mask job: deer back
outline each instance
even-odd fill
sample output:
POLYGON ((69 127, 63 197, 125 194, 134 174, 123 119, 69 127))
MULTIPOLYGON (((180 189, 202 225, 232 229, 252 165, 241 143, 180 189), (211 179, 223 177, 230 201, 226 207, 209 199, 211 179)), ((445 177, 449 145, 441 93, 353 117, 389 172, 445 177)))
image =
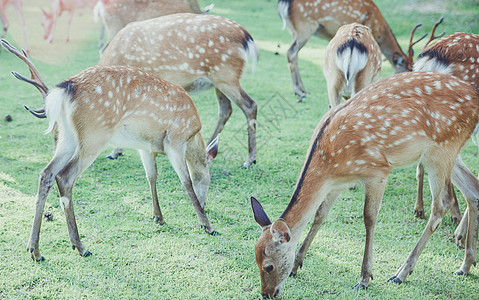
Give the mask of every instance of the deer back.
POLYGON ((201 78, 206 78, 215 82, 228 82, 239 83, 248 57, 253 49, 255 59, 257 54, 257 50, 249 33, 239 24, 224 17, 208 15, 186 14, 176 14, 129 24, 115 36, 99 61, 99 65, 129 65, 153 72, 168 80, 179 84, 189 90, 194 90, 194 81, 201 78))
POLYGON ((479 87, 479 35, 467 33, 460 32, 451 34, 440 39, 428 46, 422 51, 413 67, 413 71, 436 71, 453 75, 478 87, 479 87))

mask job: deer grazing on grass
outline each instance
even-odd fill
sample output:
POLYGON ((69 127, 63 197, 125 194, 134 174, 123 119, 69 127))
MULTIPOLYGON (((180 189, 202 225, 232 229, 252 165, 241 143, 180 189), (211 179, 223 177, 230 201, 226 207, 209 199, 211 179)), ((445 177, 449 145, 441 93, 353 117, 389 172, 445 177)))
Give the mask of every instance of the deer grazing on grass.
MULTIPOLYGON (((460 32, 451 34, 440 39, 429 45, 430 41, 443 35, 434 36, 435 29, 442 22, 442 18, 434 27, 430 39, 416 61, 413 66, 413 71, 417 72, 426 71, 434 71, 449 74, 468 82, 479 89, 479 35, 460 32)), ((460 224, 455 232, 455 236, 459 244, 464 246, 465 229, 467 225, 467 209, 464 216, 464 220, 461 220, 461 214, 456 200, 451 209, 451 215, 453 220, 456 224, 460 224)), ((421 218, 425 218, 423 199, 423 188, 424 168, 420 163, 417 169, 418 193, 415 205, 415 216, 421 218)), ((477 140, 477 127, 474 133, 477 140)))
POLYGON ((94 9, 95 15, 100 17, 110 40, 124 27, 129 23, 135 21, 145 20, 166 15, 178 13, 206 13, 211 8, 209 7, 202 12, 196 0, 191 0, 187 3, 180 0, 145 0, 141 1, 135 0, 99 0, 94 9))
POLYGON ((324 1, 310 0, 278 0, 278 12, 283 21, 283 28, 287 27, 291 33, 293 42, 287 53, 287 56, 291 72, 294 91, 301 101, 308 93, 303 84, 299 73, 298 60, 298 53, 313 34, 321 38, 329 40, 333 38, 340 26, 356 22, 370 27, 373 35, 380 47, 382 52, 394 67, 396 73, 411 70, 413 62, 411 57, 402 51, 394 35, 377 7, 372 0, 337 0, 333 1, 329 0, 324 1))
POLYGON ((6 36, 5 35, 9 27, 9 22, 5 13, 5 12, 7 5, 12 5, 14 6, 18 16, 23 31, 25 48, 28 51, 29 48, 27 38, 27 34, 25 22, 22 10, 22 0, 1 0, 0 3, 0 18, 2 22, 3 27, 2 38, 6 36))
POLYGON ((16 77, 32 84, 40 90, 45 100, 44 108, 34 111, 41 117, 47 117, 49 121, 48 133, 55 127, 57 139, 53 158, 40 175, 34 222, 28 248, 34 260, 43 260, 39 250, 39 233, 46 198, 50 189, 56 180, 60 195, 60 203, 65 214, 72 248, 77 250, 82 257, 92 254, 81 244, 73 210, 72 191, 75 180, 95 159, 108 143, 138 149, 150 187, 153 203, 153 212, 155 220, 161 224, 165 223, 158 203, 156 188, 157 171, 155 159, 157 153, 166 154, 178 175, 192 202, 200 223, 207 233, 216 234, 204 211, 205 202, 210 182, 209 165, 217 152, 217 138, 206 150, 200 133, 201 125, 199 117, 193 102, 183 88, 139 69, 122 66, 97 66, 89 68, 61 83, 49 90, 32 63, 28 59, 25 53, 21 53, 2 39, 2 45, 28 64, 33 78, 28 79, 14 72, 16 77))
MULTIPOLYGON (((49 43, 53 43, 53 35, 58 19, 64 11, 68 12, 67 30, 66 35, 65 42, 69 41, 71 23, 75 10, 82 9, 88 7, 93 10, 98 0, 51 0, 51 9, 50 13, 49 13, 42 9, 43 14, 43 18, 42 25, 44 29, 44 37, 49 43)), ((102 30, 102 37, 103 35, 103 28, 102 30)))
POLYGON ((328 45, 323 66, 323 70, 327 83, 328 94, 331 107, 339 105, 342 97, 348 99, 362 89, 376 80, 380 73, 382 64, 380 48, 374 38, 369 27, 356 23, 344 25, 339 28, 335 36, 328 45))
POLYGON ((450 75, 429 72, 425 73, 403 73, 382 79, 362 90, 348 101, 328 111, 319 123, 312 137, 306 159, 290 202, 280 218, 272 223, 256 199, 251 199, 255 219, 263 230, 255 248, 256 261, 259 267, 261 282, 261 293, 266 297, 274 297, 278 295, 284 282, 290 274, 296 274, 314 237, 342 190, 358 183, 363 183, 365 192, 364 217, 366 236, 364 256, 359 281, 354 287, 358 289, 367 288, 372 274, 373 236, 388 176, 392 169, 412 164, 420 160, 428 171, 433 203, 430 218, 417 244, 405 262, 389 280, 400 285, 413 270, 418 258, 432 234, 438 227, 451 203, 450 181, 458 186, 467 199, 469 211, 465 257, 462 265, 456 274, 460 275, 467 274, 476 258, 479 217, 479 181, 460 161, 455 163, 459 152, 479 121, 479 93, 473 86, 450 75), (295 251, 302 232, 315 214, 313 224, 295 259, 295 251))
POLYGON ((210 139, 210 142, 221 132, 232 112, 231 101, 241 108, 247 119, 249 156, 242 166, 246 168, 255 163, 256 155, 256 126, 257 104, 243 89, 239 83, 249 56, 253 62, 253 68, 258 56, 258 50, 251 36, 244 27, 237 23, 224 17, 209 15, 202 15, 185 13, 165 16, 148 20, 130 23, 115 36, 106 49, 98 64, 103 66, 122 65, 134 66, 157 74, 166 80, 179 84, 188 92, 199 92, 215 86, 219 109, 219 118, 215 129, 210 139))

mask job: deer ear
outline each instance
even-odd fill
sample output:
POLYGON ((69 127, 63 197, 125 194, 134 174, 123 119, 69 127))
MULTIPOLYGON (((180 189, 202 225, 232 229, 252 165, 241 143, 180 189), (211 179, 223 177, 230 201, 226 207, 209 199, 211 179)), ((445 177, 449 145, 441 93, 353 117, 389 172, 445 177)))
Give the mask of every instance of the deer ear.
POLYGON ((217 156, 218 150, 219 139, 219 135, 207 146, 206 150, 207 154, 207 164, 210 164, 213 159, 217 156))
POLYGON ((271 227, 270 229, 273 239, 273 241, 283 244, 289 242, 291 238, 291 232, 289 227, 285 221, 281 219, 280 219, 276 221, 275 221, 271 227))
POLYGON ((251 197, 251 204, 254 215, 254 217, 256 221, 261 227, 264 227, 272 224, 265 212, 260 203, 253 197, 251 197))

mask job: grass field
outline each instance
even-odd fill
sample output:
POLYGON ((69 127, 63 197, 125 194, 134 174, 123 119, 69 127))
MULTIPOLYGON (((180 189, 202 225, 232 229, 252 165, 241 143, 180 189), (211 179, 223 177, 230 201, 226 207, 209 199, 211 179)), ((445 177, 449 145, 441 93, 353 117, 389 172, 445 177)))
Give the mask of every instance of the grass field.
MULTIPOLYGON (((40 263, 33 262, 26 250, 34 213, 34 201, 40 172, 52 157, 52 136, 42 134, 47 127, 47 121, 32 117, 22 106, 41 107, 41 95, 31 86, 19 82, 10 75, 12 69, 26 75, 28 71, 22 62, 2 49, 0 57, 0 298, 53 298, 242 299, 260 299, 260 278, 254 258, 254 245, 261 232, 252 215, 249 200, 251 195, 260 200, 271 218, 279 216, 287 206, 303 163, 312 133, 320 118, 328 109, 326 83, 321 68, 327 42, 313 37, 299 54, 301 74, 306 87, 311 93, 303 103, 297 103, 292 91, 290 74, 285 54, 290 44, 290 33, 281 30, 282 24, 276 9, 276 0, 218 1, 211 13, 228 17, 244 25, 252 35, 260 49, 260 58, 254 73, 248 68, 242 81, 243 88, 258 102, 258 163, 247 170, 239 168, 247 155, 245 118, 237 106, 221 135, 219 155, 211 165, 211 182, 206 210, 211 222, 220 235, 210 236, 200 229, 192 206, 176 174, 164 155, 158 157, 158 194, 166 223, 163 227, 153 222, 150 195, 139 155, 130 149, 117 162, 102 158, 112 149, 108 149, 78 178, 73 195, 77 221, 82 240, 93 255, 85 259, 72 251, 56 188, 52 189, 45 208, 53 213, 53 221, 43 222, 39 247, 46 260, 40 263), (4 121, 7 114, 12 116, 12 122, 4 121)), ((281 299, 351 298, 372 299, 473 299, 478 297, 479 271, 473 267, 470 276, 460 277, 453 275, 462 262, 464 252, 451 241, 455 225, 446 217, 427 245, 413 272, 402 285, 389 284, 385 281, 396 272, 416 243, 426 223, 413 215, 415 196, 415 166, 406 169, 396 170, 390 175, 376 229, 373 263, 374 279, 367 290, 357 291, 350 289, 359 279, 365 236, 362 213, 364 196, 361 187, 343 193, 316 237, 297 277, 287 279, 281 299)), ((48 85, 52 86, 98 61, 99 26, 93 25, 89 10, 85 10, 83 16, 75 15, 70 44, 63 44, 64 26, 59 26, 52 46, 41 39, 40 11, 33 1, 24 1, 29 28, 33 60, 48 85)), ((479 33, 479 4, 471 0, 432 1, 416 0, 384 0, 376 2, 404 50, 408 42, 410 29, 417 23, 425 24, 418 34, 425 32, 443 15, 446 19, 438 31, 479 33)), ((203 124, 203 139, 209 137, 216 123, 217 103, 213 90, 193 96, 203 124)), ((477 148, 470 140, 463 151, 463 159, 475 175, 479 172, 477 148)), ((9 9, 12 28, 5 38, 23 44, 14 10, 9 9)), ((385 61, 381 77, 392 75, 392 67, 385 61)), ((430 193, 425 191, 426 203, 430 203, 430 193)), ((210 0, 199 0, 203 8, 210 0)), ((466 202, 460 198, 461 212, 466 202)), ((416 46, 418 54, 423 44, 416 46)))

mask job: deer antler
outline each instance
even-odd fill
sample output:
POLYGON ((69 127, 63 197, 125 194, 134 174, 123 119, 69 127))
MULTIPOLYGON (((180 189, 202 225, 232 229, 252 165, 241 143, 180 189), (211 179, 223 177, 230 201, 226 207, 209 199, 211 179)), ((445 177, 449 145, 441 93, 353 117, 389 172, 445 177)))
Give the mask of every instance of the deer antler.
POLYGON ((413 60, 414 53, 413 48, 413 46, 422 40, 428 35, 427 33, 425 34, 420 38, 414 42, 413 43, 413 39, 415 32, 422 24, 417 24, 413 29, 411 33, 408 52, 408 57, 412 64, 413 60))
MULTIPOLYGON (((31 79, 25 77, 14 71, 13 70, 12 75, 18 79, 29 83, 35 86, 39 90, 42 95, 43 99, 45 99, 49 89, 42 79, 38 71, 34 65, 29 59, 27 54, 25 50, 19 51, 6 40, 1 38, 0 44, 6 49, 10 52, 14 54, 19 58, 25 62, 29 68, 31 75, 31 79)), ((46 116, 44 107, 40 108, 41 109, 35 110, 31 109, 26 106, 24 107, 35 116, 39 118, 45 118, 46 116)))
POLYGON ((435 33, 436 28, 443 22, 444 18, 445 17, 441 17, 440 19, 433 27, 430 38, 429 39, 426 43, 423 50, 428 46, 430 42, 436 39, 440 38, 444 36, 446 32, 444 30, 440 35, 436 36, 434 35, 435 33))

